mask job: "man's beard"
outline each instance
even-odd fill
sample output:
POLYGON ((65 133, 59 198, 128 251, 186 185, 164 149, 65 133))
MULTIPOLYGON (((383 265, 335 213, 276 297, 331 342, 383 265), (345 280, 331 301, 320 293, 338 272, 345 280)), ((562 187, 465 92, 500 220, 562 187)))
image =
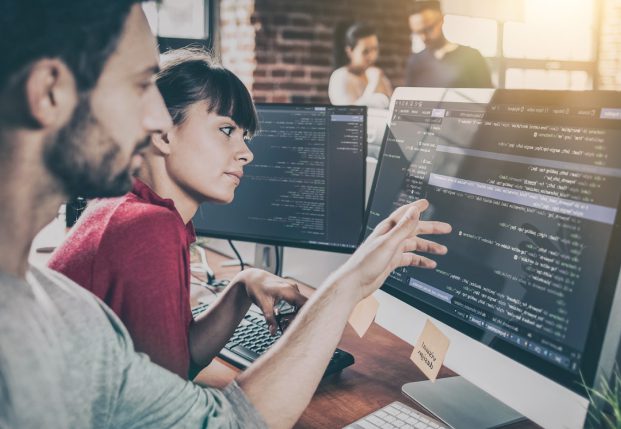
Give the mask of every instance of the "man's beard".
MULTIPOLYGON (((79 102, 69 123, 50 138, 45 150, 44 159, 47 168, 60 182, 69 198, 79 196, 86 198, 109 197, 122 195, 131 189, 133 171, 130 171, 130 159, 122 170, 116 171, 118 162, 117 158, 121 155, 121 146, 105 130, 93 115, 90 108, 90 99, 86 96, 81 96, 79 102)), ((148 138, 136 147, 136 153, 148 143, 148 138)))

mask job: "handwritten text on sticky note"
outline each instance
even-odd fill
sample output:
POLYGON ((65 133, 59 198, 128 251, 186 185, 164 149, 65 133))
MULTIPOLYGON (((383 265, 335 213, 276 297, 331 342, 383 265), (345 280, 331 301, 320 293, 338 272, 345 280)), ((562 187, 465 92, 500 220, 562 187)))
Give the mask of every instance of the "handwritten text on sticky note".
POLYGON ((416 365, 430 380, 434 381, 437 377, 439 371, 442 365, 449 346, 449 339, 435 326, 428 320, 427 321, 410 358, 416 365))

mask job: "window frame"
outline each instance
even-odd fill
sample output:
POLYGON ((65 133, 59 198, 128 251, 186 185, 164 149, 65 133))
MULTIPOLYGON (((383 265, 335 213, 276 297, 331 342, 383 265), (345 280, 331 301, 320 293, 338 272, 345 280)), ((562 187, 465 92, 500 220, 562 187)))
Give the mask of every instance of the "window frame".
MULTIPOLYGON (((555 71, 585 71, 593 87, 587 89, 597 89, 599 85, 598 72, 599 54, 600 36, 602 24, 602 4, 601 0, 597 0, 593 2, 594 21, 592 29, 593 53, 592 59, 587 61, 575 60, 536 59, 526 58, 507 57, 504 53, 505 21, 499 20, 495 20, 497 25, 496 34, 496 52, 494 56, 484 56, 489 66, 491 74, 498 77, 497 88, 506 88, 507 73, 509 69, 513 69, 555 71)), ((458 15, 450 13, 446 15, 458 15)), ((471 18, 477 18, 475 15, 471 18)))

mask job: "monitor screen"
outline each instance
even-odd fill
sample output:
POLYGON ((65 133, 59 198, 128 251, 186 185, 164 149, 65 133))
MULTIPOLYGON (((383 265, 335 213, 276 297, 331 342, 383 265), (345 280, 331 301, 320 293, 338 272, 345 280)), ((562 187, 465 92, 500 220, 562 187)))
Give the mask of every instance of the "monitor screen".
POLYGON ((398 88, 391 102, 389 128, 384 138, 368 208, 366 235, 397 206, 422 198, 429 199, 430 207, 422 216, 451 223, 452 234, 432 238, 448 246, 449 254, 435 258, 439 264, 435 270, 408 268, 393 271, 383 287, 385 291, 568 388, 584 395, 581 376, 591 385, 595 373, 620 265, 619 207, 621 187, 621 100, 617 93, 508 90, 452 90, 429 88, 398 88))
POLYGON ((192 222, 198 234, 214 237, 349 253, 353 252, 360 240, 364 218, 366 137, 366 108, 359 106, 257 104, 260 129, 248 144, 254 155, 254 161, 244 168, 244 176, 231 204, 221 205, 206 203, 201 205, 192 222))

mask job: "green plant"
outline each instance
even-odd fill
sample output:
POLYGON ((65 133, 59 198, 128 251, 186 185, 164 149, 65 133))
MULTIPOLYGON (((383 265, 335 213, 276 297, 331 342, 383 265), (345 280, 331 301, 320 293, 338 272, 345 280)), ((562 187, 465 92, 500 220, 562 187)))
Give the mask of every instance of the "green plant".
POLYGON ((615 368, 612 375, 610 381, 603 380, 599 389, 587 388, 590 405, 589 413, 587 423, 585 427, 589 428, 608 429, 621 429, 621 374, 618 367, 615 368))

